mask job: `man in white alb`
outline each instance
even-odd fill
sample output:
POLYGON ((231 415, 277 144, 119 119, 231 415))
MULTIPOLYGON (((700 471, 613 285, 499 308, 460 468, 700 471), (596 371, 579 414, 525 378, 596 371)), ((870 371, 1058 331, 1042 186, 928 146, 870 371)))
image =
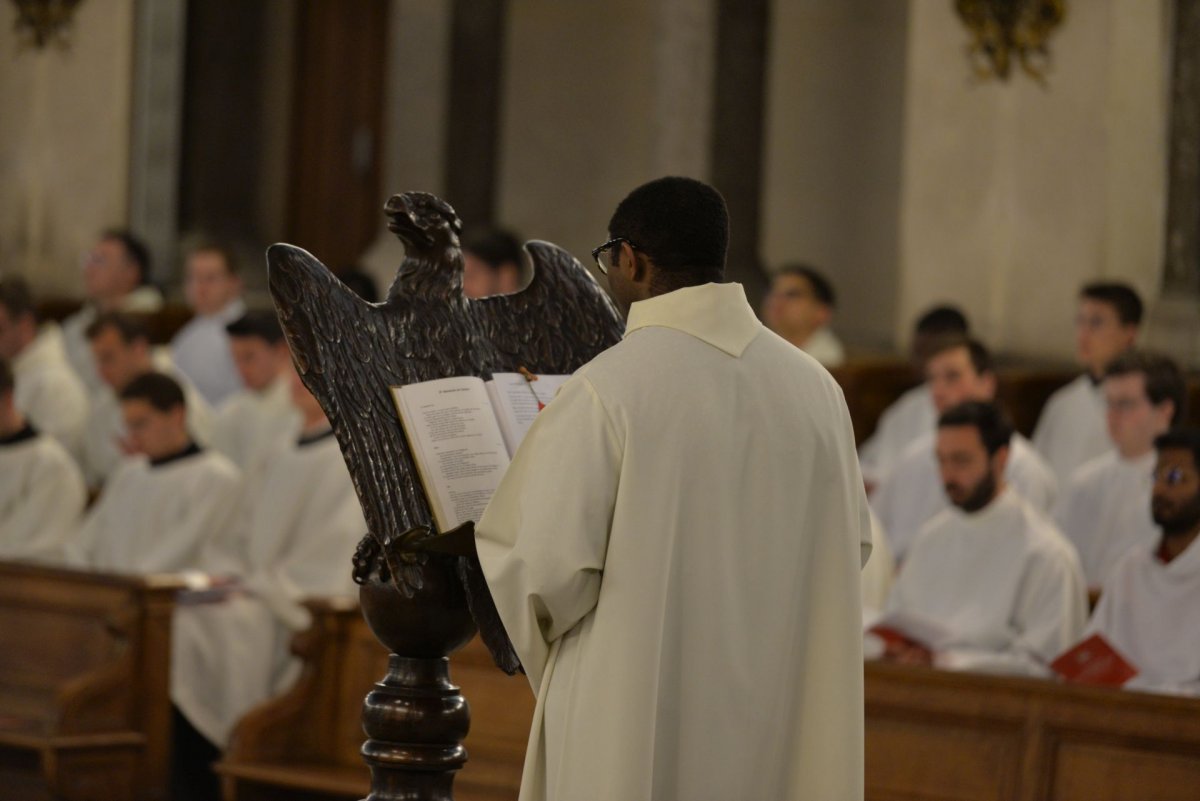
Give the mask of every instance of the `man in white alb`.
POLYGON ((187 424, 191 437, 200 445, 207 445, 211 439, 210 411, 204 400, 185 378, 177 373, 165 351, 152 349, 146 330, 140 322, 130 316, 116 313, 106 313, 98 316, 89 327, 87 333, 93 357, 104 386, 93 395, 84 441, 82 468, 90 487, 102 486, 130 451, 118 395, 132 380, 144 373, 155 370, 171 375, 183 389, 187 403, 187 424))
POLYGON ((845 362, 844 348, 830 327, 836 303, 833 287, 825 277, 812 267, 802 264, 788 264, 776 271, 763 305, 763 321, 774 332, 811 355, 826 367, 837 367, 845 362))
POLYGON ((1119 355, 1135 345, 1144 308, 1138 294, 1129 286, 1119 283, 1092 283, 1081 289, 1075 323, 1077 359, 1084 368, 1084 373, 1050 397, 1041 413, 1033 437, 1034 445, 1064 484, 1082 464, 1105 453, 1111 447, 1105 422, 1105 403, 1100 384, 1108 365, 1119 355))
MULTIPOLYGON (((309 627, 309 615, 300 603, 307 597, 358 596, 350 567, 356 545, 366 532, 366 525, 343 458, 323 410, 291 370, 287 386, 303 416, 296 437, 274 453, 259 491, 246 498, 248 531, 234 544, 243 578, 235 594, 221 602, 179 606, 174 617, 171 698, 189 726, 217 749, 224 749, 235 723, 252 707, 279 691, 297 674, 288 649, 293 634, 309 627)), ((191 766, 198 774, 205 775, 207 764, 191 766)))
POLYGON ((18 410, 15 401, 14 374, 6 361, 0 358, 0 559, 57 562, 65 560, 67 543, 76 533, 87 499, 86 489, 78 467, 58 441, 37 431, 18 410))
POLYGON ((1045 676, 1047 664, 1078 638, 1087 616, 1087 596, 1077 554, 1049 520, 1010 488, 1005 478, 1012 428, 992 403, 968 402, 945 411, 938 421, 936 449, 940 475, 954 508, 943 511, 922 527, 896 580, 887 607, 889 614, 913 617, 930 623, 939 630, 938 643, 924 643, 892 639, 884 658, 953 669, 1045 676))
MULTIPOLYGON (((934 431, 937 413, 927 383, 922 383, 906 392, 882 413, 872 436, 859 447, 860 464, 869 492, 873 492, 880 479, 889 472, 896 459, 917 439, 934 431)), ((916 371, 923 379, 926 361, 931 347, 943 337, 966 337, 970 331, 967 319, 960 310, 951 306, 937 306, 924 313, 916 323, 911 348, 911 360, 916 371)))
POLYGON ((1200 534, 1200 430, 1180 429, 1159 436, 1155 443, 1157 455, 1152 496, 1152 516, 1161 529, 1161 539, 1152 547, 1134 547, 1115 565, 1084 637, 1099 632, 1140 671, 1125 687, 1200 695, 1200 568, 1200 545, 1195 544, 1200 534))
POLYGON ((148 372, 135 378, 121 390, 120 406, 133 458, 124 460, 89 513, 74 546, 76 560, 95 570, 129 573, 145 573, 193 570, 205 571, 218 560, 213 550, 222 547, 232 532, 240 531, 241 473, 222 455, 201 449, 192 439, 186 424, 185 394, 179 384, 164 373, 148 372))
POLYGON ((217 411, 213 421, 212 436, 213 447, 226 455, 240 467, 253 484, 260 478, 268 453, 282 441, 293 439, 299 430, 299 414, 293 403, 289 377, 294 373, 288 347, 276 315, 272 312, 255 310, 249 312, 226 326, 234 362, 244 387, 228 399, 217 411))
POLYGON ((1110 364, 1102 385, 1107 405, 1107 425, 1113 449, 1081 466, 1066 485, 1055 516, 1062 531, 1074 544, 1079 553, 1090 590, 1099 592, 1115 564, 1132 548, 1152 548, 1161 535, 1151 516, 1150 505, 1155 457, 1154 440, 1182 419, 1186 401, 1186 384, 1178 367, 1170 358, 1150 351, 1127 351, 1110 364))
POLYGON ((663 178, 641 186, 619 203, 595 257, 628 321, 624 340, 579 370, 539 414, 476 528, 479 557, 495 602, 538 699, 522 781, 520 800, 565 799, 861 799, 863 791, 863 727, 860 568, 870 549, 870 522, 848 414, 839 386, 815 360, 761 326, 738 284, 723 283, 728 224, 724 200, 713 188, 689 178, 663 178))
POLYGON ((149 283, 151 263, 149 249, 129 231, 114 229, 103 233, 86 256, 83 267, 85 298, 84 306, 62 323, 63 342, 69 362, 90 392, 101 390, 103 386, 93 360, 86 331, 99 314, 109 312, 147 314, 159 311, 164 303, 160 291, 149 283))
POLYGON ((9 361, 17 380, 16 406, 40 432, 57 438, 76 459, 81 454, 84 430, 88 412, 88 400, 84 386, 67 361, 59 328, 52 324, 39 327, 32 295, 25 281, 19 278, 0 279, 0 357, 9 361))
POLYGON ((241 296, 242 284, 233 255, 228 249, 216 244, 205 244, 192 249, 185 260, 185 293, 188 304, 195 316, 176 334, 170 345, 172 359, 180 372, 187 377, 210 406, 216 407, 243 387, 231 354, 226 326, 246 312, 241 296))
MULTIPOLYGON (((903 452, 880 482, 871 499, 872 508, 878 516, 896 559, 902 563, 909 547, 924 524, 948 506, 948 501, 939 477, 935 455, 936 435, 931 433, 917 439, 903 452)), ((973 339, 950 337, 941 339, 931 346, 926 364, 926 381, 939 414, 965 401, 993 401, 996 393, 996 377, 990 352, 980 343, 973 339)), ((1007 450, 1005 478, 1010 486, 1036 509, 1049 513, 1057 491, 1057 483, 1052 472, 1024 437, 1014 432, 1007 450)))

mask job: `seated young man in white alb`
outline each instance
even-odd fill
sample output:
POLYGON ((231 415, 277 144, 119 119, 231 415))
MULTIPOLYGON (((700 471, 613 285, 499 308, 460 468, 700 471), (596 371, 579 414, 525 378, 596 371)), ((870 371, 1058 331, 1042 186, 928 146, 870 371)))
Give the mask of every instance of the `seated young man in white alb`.
POLYGON ((836 304, 836 298, 831 282, 812 267, 802 264, 790 264, 782 267, 776 272, 763 306, 763 321, 772 331, 809 354, 825 367, 836 367, 845 363, 845 351, 840 341, 830 328, 836 304))
POLYGON ((200 449, 188 432, 184 391, 176 381, 166 374, 150 372, 133 379, 121 392, 120 405, 132 457, 122 462, 86 519, 75 544, 76 560, 96 570, 127 573, 196 571, 213 572, 214 552, 239 525, 242 482, 241 472, 221 454, 200 449))
POLYGON ((293 399, 303 415, 302 433, 271 457, 260 492, 248 499, 248 529, 240 544, 245 577, 235 593, 221 602, 180 606, 175 617, 171 684, 173 701, 188 724, 216 749, 224 748, 236 722, 252 707, 280 691, 295 677, 297 665, 287 649, 292 636, 309 625, 309 616, 300 601, 310 596, 356 596, 351 567, 356 546, 367 529, 346 465, 322 409, 291 370, 293 399))
MULTIPOLYGON (((928 385, 923 383, 906 392, 883 412, 871 437, 859 447, 859 456, 862 473, 869 493, 873 491, 879 482, 890 470, 893 464, 912 442, 922 436, 933 432, 937 416, 928 385)), ((968 321, 961 311, 951 306, 938 306, 928 311, 918 319, 912 340, 911 357, 915 369, 923 377, 929 350, 939 340, 945 337, 966 337, 969 331, 968 321)))
POLYGON ((293 372, 290 353, 277 317, 272 311, 250 311, 226 327, 234 362, 244 386, 218 409, 213 421, 213 446, 241 467, 253 485, 261 476, 267 454, 283 441, 294 439, 300 427, 300 415, 293 403, 289 377, 293 372))
POLYGON ((1153 441, 1181 419, 1186 401, 1186 385, 1179 367, 1168 357, 1145 351, 1130 351, 1118 357, 1109 367, 1103 385, 1108 410, 1107 423, 1113 449, 1079 468, 1068 483, 1054 515, 1060 528, 1078 550, 1090 590, 1101 590, 1110 571, 1130 548, 1152 548, 1161 535, 1151 516, 1150 504, 1155 456, 1153 441))
POLYGON ((890 637, 884 659, 954 669, 1030 675, 1047 675, 1047 664, 1078 639, 1086 620, 1087 601, 1082 572, 1075 552, 1050 521, 1008 486, 1005 477, 1012 428, 997 408, 991 403, 969 402, 946 411, 939 419, 936 450, 940 476, 954 508, 944 510, 923 527, 894 583, 884 620, 918 619, 922 629, 937 631, 930 642, 890 637))
MULTIPOLYGON (((949 505, 938 474, 935 452, 936 436, 932 432, 915 440, 898 458, 871 498, 871 504, 884 528, 897 561, 902 563, 909 547, 924 524, 949 505)), ((979 341, 966 338, 943 338, 932 346, 926 364, 926 385, 930 387, 934 407, 941 413, 966 401, 994 401, 997 381, 990 353, 979 341)), ((1005 477, 1008 484, 1034 507, 1048 513, 1055 499, 1057 484, 1052 472, 1024 437, 1014 433, 1009 446, 1005 477)))
POLYGON ((241 298, 242 283, 232 251, 220 245, 209 243, 191 249, 185 260, 185 297, 195 316, 176 334, 171 343, 171 355, 175 365, 192 383, 208 404, 215 408, 241 389, 242 383, 231 354, 226 326, 243 315, 246 307, 241 298))
POLYGON ((0 357, 9 361, 18 387, 15 399, 17 407, 40 432, 56 438, 77 459, 81 453, 84 429, 88 411, 88 400, 84 385, 67 361, 59 328, 52 324, 39 327, 37 314, 32 295, 25 281, 19 278, 0 279, 0 357))
POLYGON ((1152 498, 1152 514, 1163 535, 1154 548, 1134 547, 1114 567, 1084 637, 1098 632, 1139 671, 1125 686, 1129 688, 1200 695, 1200 582, 1200 545, 1195 544, 1200 533, 1200 431, 1186 428, 1161 435, 1156 441, 1157 460, 1152 498))
POLYGON ((1044 457, 1064 485, 1075 471, 1086 462, 1107 453, 1111 446, 1105 424, 1105 403, 1101 383, 1108 365, 1118 356, 1134 346, 1143 314, 1143 305, 1136 291, 1122 283, 1099 282, 1084 286, 1080 293, 1075 321, 1076 355, 1085 372, 1050 397, 1040 415, 1033 437, 1034 446, 1044 457))
POLYGON ((177 372, 165 351, 152 349, 145 327, 135 319, 123 314, 107 313, 98 316, 87 331, 95 365, 104 382, 104 388, 93 395, 84 444, 83 470, 90 487, 101 487, 118 468, 131 449, 125 432, 119 394, 133 379, 147 372, 157 371, 170 376, 180 385, 185 395, 187 410, 187 428, 193 440, 200 446, 209 445, 211 438, 211 413, 207 404, 186 378, 177 372))
POLYGON ((80 471, 57 439, 39 433, 16 408, 14 375, 7 361, 0 359, 0 559, 57 562, 65 560, 67 543, 75 535, 87 501, 87 493, 80 471))
POLYGON ((164 303, 161 292, 150 283, 151 263, 149 250, 143 242, 127 230, 111 229, 102 234, 85 258, 83 266, 85 301, 82 308, 62 323, 63 342, 68 360, 90 393, 103 389, 103 384, 94 363, 86 332, 98 315, 107 312, 147 314, 159 311, 164 303))

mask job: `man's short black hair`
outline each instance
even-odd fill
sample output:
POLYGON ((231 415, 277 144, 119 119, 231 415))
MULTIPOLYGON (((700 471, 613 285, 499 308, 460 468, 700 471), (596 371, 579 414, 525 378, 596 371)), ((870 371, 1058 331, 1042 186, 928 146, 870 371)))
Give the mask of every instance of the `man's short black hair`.
POLYGON ((1181 370, 1173 359, 1157 352, 1135 349, 1124 352, 1111 362, 1105 372, 1105 378, 1141 373, 1144 377, 1145 393, 1149 401, 1156 406, 1168 400, 1173 403, 1174 409, 1171 424, 1176 425, 1186 414, 1187 396, 1186 381, 1181 370))
POLYGON ((186 256, 190 257, 201 253, 210 253, 218 255, 224 263, 228 275, 235 277, 241 274, 240 263, 233 249, 223 242, 215 239, 204 239, 188 248, 186 256))
POLYGON ((939 305, 929 309, 920 316, 915 325, 916 334, 927 335, 959 334, 966 336, 969 332, 969 322, 964 313, 957 307, 950 305, 939 305))
POLYGON ((132 261, 138 270, 139 274, 139 284, 146 284, 150 282, 151 262, 151 255, 147 246, 128 229, 112 228, 104 231, 101 235, 100 239, 115 241, 121 245, 128 259, 132 261))
POLYGON ((235 338, 260 338, 272 346, 278 343, 285 337, 277 316, 274 312, 264 310, 250 310, 237 319, 226 325, 225 329, 229 336, 235 338))
POLYGON ((94 321, 86 327, 85 334, 89 341, 94 340, 110 328, 116 330, 125 344, 131 344, 137 341, 149 342, 149 335, 145 324, 139 319, 128 314, 117 312, 105 312, 98 315, 94 321))
POLYGON ((1155 449, 1159 452, 1168 449, 1190 450, 1196 467, 1200 469, 1200 429, 1193 427, 1181 427, 1172 429, 1158 436, 1154 441, 1155 449))
POLYGON ((1135 326, 1140 325, 1144 313, 1143 303, 1138 293, 1130 285, 1120 282, 1094 282, 1086 285, 1080 290, 1080 298, 1092 300, 1108 304, 1114 308, 1121 323, 1127 326, 1135 326))
POLYGON ((807 280, 817 301, 830 309, 836 308, 836 295, 832 284, 826 277, 810 265, 802 263, 791 263, 778 268, 777 275, 793 275, 807 280))
POLYGON ((7 360, 0 358, 0 394, 10 393, 14 390, 15 384, 15 379, 12 368, 7 360))
POLYGON ((506 230, 495 228, 485 228, 468 232, 463 241, 462 250, 473 254, 494 270, 498 270, 504 263, 513 263, 520 269, 523 259, 521 243, 514 234, 506 230))
POLYGON ((971 426, 976 428, 988 454, 993 455, 1002 447, 1009 446, 1014 430, 1012 425, 1002 410, 995 403, 979 401, 966 401, 948 409, 941 414, 938 420, 938 428, 965 426, 971 426))
POLYGON ((933 340, 928 351, 927 361, 942 353, 960 348, 966 349, 976 374, 981 375, 995 372, 994 360, 988 348, 979 340, 963 335, 955 335, 951 334, 938 337, 933 340))
POLYGON ((182 388, 179 383, 169 376, 163 373, 151 371, 142 374, 133 379, 119 394, 120 401, 143 400, 162 413, 178 407, 186 407, 186 399, 182 388))
POLYGON ((4 307, 9 317, 14 321, 18 320, 26 316, 31 316, 37 322, 38 316, 32 293, 26 281, 22 278, 14 276, 0 279, 0 306, 4 307))
POLYGON ((664 177, 638 187, 622 200, 614 212, 608 226, 610 237, 624 239, 639 252, 650 258, 663 280, 675 288, 703 283, 723 281, 729 233, 729 220, 725 200, 716 189, 700 181, 682 177, 664 177))

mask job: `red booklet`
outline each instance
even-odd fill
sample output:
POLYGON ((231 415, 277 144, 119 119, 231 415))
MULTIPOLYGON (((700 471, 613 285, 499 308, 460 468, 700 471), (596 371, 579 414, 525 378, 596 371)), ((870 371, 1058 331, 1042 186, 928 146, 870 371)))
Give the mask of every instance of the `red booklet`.
POLYGON ((1093 634, 1058 657, 1051 664, 1051 668, 1068 682, 1108 686, 1120 686, 1139 673, 1137 669, 1106 640, 1099 634, 1093 634))

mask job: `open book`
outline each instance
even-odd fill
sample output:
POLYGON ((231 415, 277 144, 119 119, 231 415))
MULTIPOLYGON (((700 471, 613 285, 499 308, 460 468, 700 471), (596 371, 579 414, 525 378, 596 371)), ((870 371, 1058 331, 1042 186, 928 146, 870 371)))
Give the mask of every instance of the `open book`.
POLYGON ((447 532, 468 521, 478 520, 500 481, 513 453, 531 426, 538 411, 546 405, 569 376, 542 375, 530 382, 520 373, 497 373, 487 382, 477 377, 454 377, 390 388, 439 531, 447 532))

